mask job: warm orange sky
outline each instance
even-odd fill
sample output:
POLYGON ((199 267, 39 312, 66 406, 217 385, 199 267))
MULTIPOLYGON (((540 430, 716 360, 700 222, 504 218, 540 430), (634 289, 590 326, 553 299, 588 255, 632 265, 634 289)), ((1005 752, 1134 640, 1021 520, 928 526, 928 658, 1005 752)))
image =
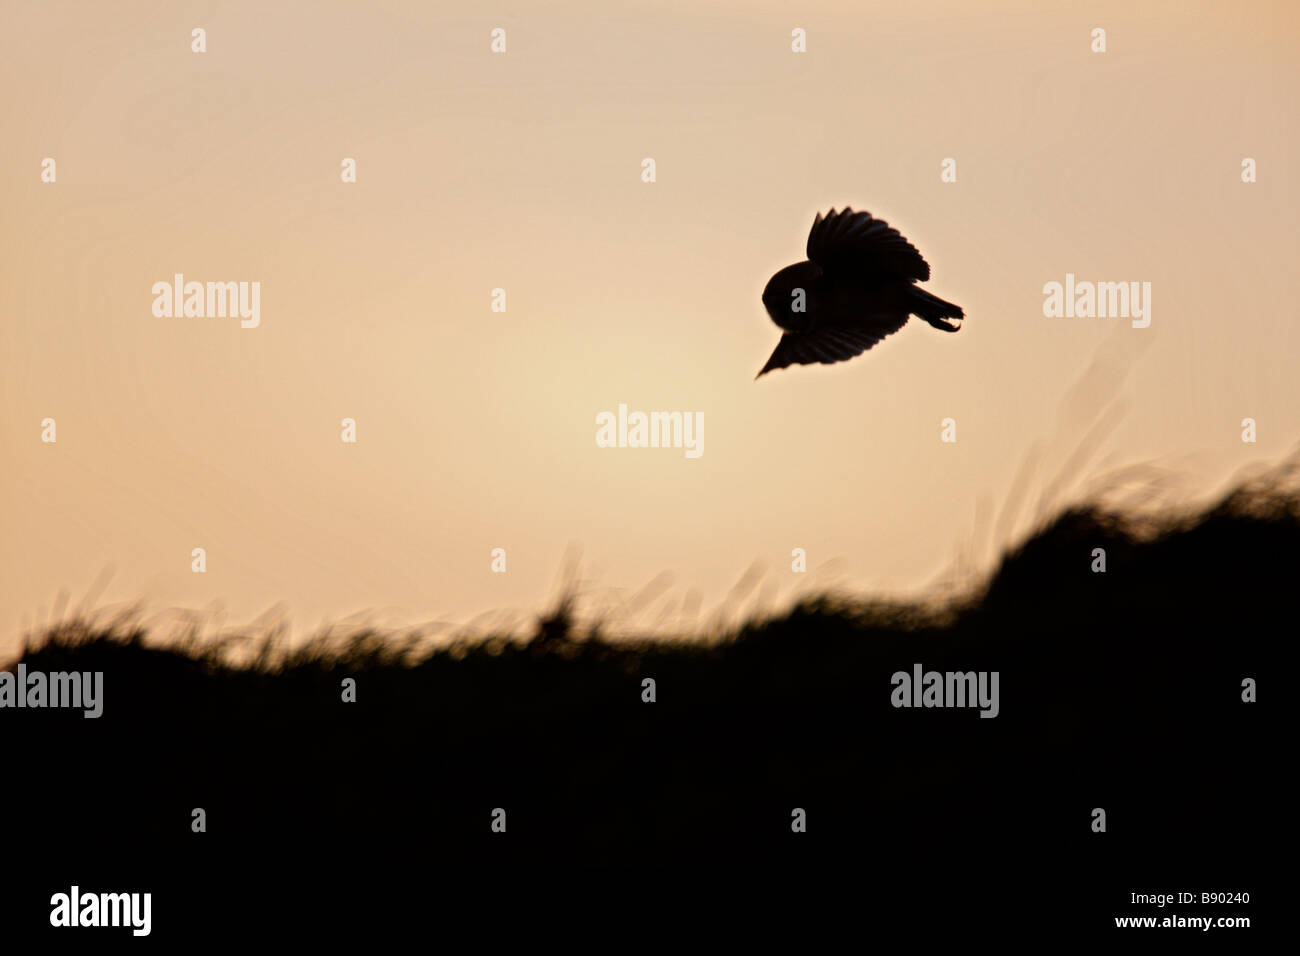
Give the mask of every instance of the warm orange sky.
POLYGON ((1030 497, 1059 471, 1103 408, 1123 413, 1079 481, 1109 466, 1156 459, 1210 489, 1248 462, 1281 457, 1300 437, 1296 279, 1300 7, 1282 3, 709 3, 431 5, 424 3, 0 3, 0 541, 0 652, 65 589, 77 600, 107 567, 113 576, 100 601, 202 607, 219 600, 237 622, 282 601, 300 628, 372 608, 398 621, 466 620, 493 608, 535 608, 548 597, 567 543, 580 542, 589 579, 635 591, 664 571, 676 580, 650 616, 694 590, 712 607, 755 560, 782 592, 809 582, 789 571, 791 548, 807 548, 810 572, 835 559, 844 583, 873 592, 915 588, 933 579, 982 525, 987 540, 1019 467, 1036 445, 1043 458, 1030 497), (834 367, 798 367, 753 380, 778 338, 758 298, 771 272, 800 258, 814 212, 847 203, 889 220, 932 264, 929 290, 966 308, 966 328, 945 336, 916 321, 862 357, 834 367), (596 447, 594 416, 618 407, 703 412, 705 454, 596 447), (1082 279, 1152 283, 1151 328, 1120 319, 1044 318, 1042 287, 1071 273, 1082 279), (178 272, 193 280, 261 282, 261 322, 154 317, 152 285, 178 272), (1110 370, 1071 392, 1099 352, 1110 370), (340 183, 342 158, 357 159, 358 183, 340 183), (792 28, 808 30, 808 53, 790 52, 792 28), (507 574, 490 573, 493 547, 507 549, 507 574), (207 574, 190 572, 193 547, 207 549, 207 574), (488 51, 495 26, 507 29, 507 53, 488 51), (1258 161, 1258 183, 1241 183, 1242 158, 1258 161), (340 442, 342 418, 357 420, 357 444, 340 442), (957 444, 939 442, 944 417, 957 420, 957 444), (1090 52, 1092 28, 1107 29, 1107 53, 1090 52), (1258 421, 1258 443, 1241 442, 1242 418, 1258 421), (190 52, 192 28, 207 30, 207 53, 190 52), (958 182, 939 181, 943 158, 956 158, 958 182), (57 444, 40 441, 43 418, 57 420, 57 444), (57 182, 41 183, 42 158, 57 160, 57 182), (642 158, 657 160, 657 182, 641 182, 642 158), (507 289, 507 312, 489 310, 495 287, 507 289))

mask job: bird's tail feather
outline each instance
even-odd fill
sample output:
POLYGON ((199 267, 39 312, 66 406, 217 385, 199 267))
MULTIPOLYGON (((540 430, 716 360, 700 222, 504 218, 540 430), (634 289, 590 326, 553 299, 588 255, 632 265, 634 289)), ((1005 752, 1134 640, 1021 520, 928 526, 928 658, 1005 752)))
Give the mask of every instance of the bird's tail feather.
POLYGON ((913 287, 911 291, 910 311, 936 328, 946 331, 957 331, 961 325, 944 320, 951 318, 959 320, 965 318, 961 307, 935 296, 921 288, 913 287))

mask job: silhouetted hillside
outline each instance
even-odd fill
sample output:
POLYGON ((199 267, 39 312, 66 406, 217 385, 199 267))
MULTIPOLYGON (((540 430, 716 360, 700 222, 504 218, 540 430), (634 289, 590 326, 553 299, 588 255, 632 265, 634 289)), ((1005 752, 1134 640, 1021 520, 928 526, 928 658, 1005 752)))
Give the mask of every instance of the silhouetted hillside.
MULTIPOLYGON (((1005 559, 981 595, 948 610, 816 600, 709 648, 649 643, 627 648, 575 635, 563 610, 530 642, 497 639, 440 651, 412 664, 371 633, 328 653, 320 645, 236 668, 213 654, 146 647, 140 635, 63 626, 22 658, 29 670, 104 672, 104 716, 33 709, 0 711, 5 751, 6 845, 26 860, 66 860, 29 884, 33 901, 75 878, 117 886, 128 872, 162 893, 175 880, 262 880, 379 881, 409 866, 429 880, 474 879, 544 886, 554 868, 593 862, 665 868, 684 881, 713 869, 855 885, 931 878, 993 900, 1013 899, 1095 921, 1132 913, 1129 891, 1249 889, 1272 849, 1281 761, 1279 656, 1295 635, 1294 590, 1300 568, 1300 495, 1268 483, 1239 491, 1204 513, 1152 524, 1087 509, 1064 513, 1005 559), (977 709, 894 708, 890 675, 919 663, 927 670, 1000 672, 999 714, 982 720, 977 709), (1244 678, 1259 680, 1259 703, 1242 702, 1244 678), (191 833, 191 810, 206 810, 207 833, 191 833), (807 833, 791 832, 792 809, 806 809, 807 833), (1107 813, 1107 832, 1093 833, 1091 813, 1100 806, 1107 813), (357 681, 356 703, 340 700, 345 676, 357 681), (507 833, 491 832, 491 813, 506 809, 507 833), (655 680, 657 701, 642 702, 642 681, 655 680), (1106 572, 1092 571, 1095 548, 1105 548, 1106 572)), ((956 903, 939 895, 935 914, 956 903)))

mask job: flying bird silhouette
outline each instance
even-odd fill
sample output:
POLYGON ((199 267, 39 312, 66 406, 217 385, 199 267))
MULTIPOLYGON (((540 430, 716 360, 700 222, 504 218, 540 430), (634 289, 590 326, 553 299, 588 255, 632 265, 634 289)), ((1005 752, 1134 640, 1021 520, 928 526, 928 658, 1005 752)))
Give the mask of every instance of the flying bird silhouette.
POLYGON ((961 325, 947 320, 963 318, 963 309, 914 285, 930 278, 930 268, 916 248, 884 221, 846 207, 838 213, 833 208, 824 218, 819 211, 807 238, 807 260, 781 269, 769 280, 761 298, 773 322, 785 331, 767 363, 756 376, 794 364, 829 364, 852 358, 902 327, 913 314, 941 330, 955 333, 961 325))

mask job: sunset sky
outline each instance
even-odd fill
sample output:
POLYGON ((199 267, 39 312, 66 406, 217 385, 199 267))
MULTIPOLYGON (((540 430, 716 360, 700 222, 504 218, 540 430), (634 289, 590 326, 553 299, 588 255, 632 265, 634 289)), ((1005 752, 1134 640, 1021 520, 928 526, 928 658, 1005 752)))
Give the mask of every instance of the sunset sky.
POLYGON ((1100 474, 1138 461, 1182 475, 1188 494, 1217 489, 1251 462, 1278 460, 1300 441, 1300 7, 1293 3, 0 3, 0 657, 47 616, 61 590, 80 600, 106 574, 95 603, 202 608, 220 604, 232 624, 282 603, 296 628, 372 611, 388 622, 469 621, 493 609, 538 609, 551 597, 564 553, 581 546, 584 579, 630 596, 660 575, 673 583, 643 613, 648 622, 673 619, 697 598, 706 613, 759 561, 771 598, 832 580, 866 593, 909 593, 932 582, 964 550, 985 562, 999 540, 1026 529, 1033 503, 1056 478, 1086 488, 1100 474), (767 278, 803 256, 816 211, 850 204, 890 221, 930 262, 926 289, 965 308, 966 326, 955 336, 916 321, 854 361, 756 376, 779 336, 759 301, 767 278), (187 280, 261 283, 261 320, 155 318, 153 284, 182 272, 187 280), (1043 285, 1078 280, 1151 282, 1151 327, 1136 329, 1125 318, 1045 318, 1043 285), (597 447, 595 416, 629 409, 702 412, 703 452, 597 447), (998 518, 1027 459, 1026 516, 998 518), (809 573, 790 572, 792 548, 807 549, 809 573), (1100 418, 1092 455, 1070 461, 1100 418), (191 549, 207 549, 207 573, 191 572, 191 549), (357 160, 357 183, 340 182, 340 161, 357 160), (191 29, 206 29, 207 53, 191 53, 191 29), (506 29, 507 53, 490 52, 490 31, 506 29), (357 421, 357 443, 340 441, 342 418, 357 421), (492 548, 505 548, 508 571, 491 573, 492 548), (791 30, 807 30, 807 53, 791 52, 791 30), (940 421, 956 420, 957 442, 940 442, 940 421), (1107 52, 1091 53, 1091 30, 1105 28, 1107 52), (1242 183, 1242 159, 1256 159, 1258 182, 1242 183), (1258 442, 1243 444, 1241 420, 1257 421, 1258 442), (42 159, 56 160, 57 182, 41 182, 42 159), (42 419, 54 418, 58 442, 42 442, 42 419), (953 158, 956 183, 940 182, 940 162, 953 158), (642 182, 642 159, 656 160, 656 182, 642 182), (507 310, 493 312, 492 289, 504 288, 507 310))

